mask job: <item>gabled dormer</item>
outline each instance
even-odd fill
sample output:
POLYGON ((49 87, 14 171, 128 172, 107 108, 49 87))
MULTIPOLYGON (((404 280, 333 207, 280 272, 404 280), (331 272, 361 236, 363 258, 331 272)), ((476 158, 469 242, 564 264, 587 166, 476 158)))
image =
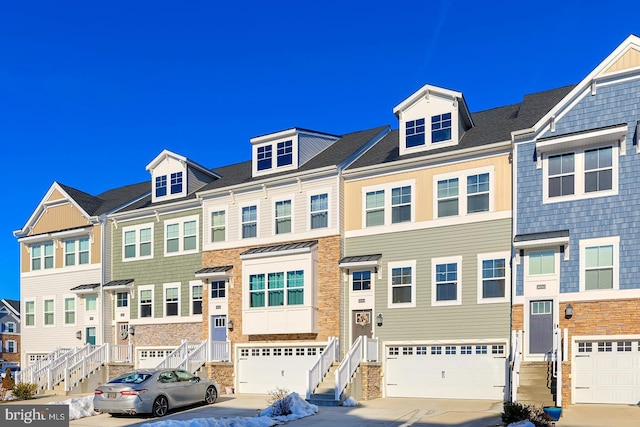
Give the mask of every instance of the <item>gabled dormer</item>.
POLYGON ((167 150, 164 150, 146 166, 146 170, 150 172, 152 177, 152 203, 182 198, 201 188, 201 187, 214 180, 220 177, 203 166, 184 157, 167 150))
POLYGON ((429 85, 425 85, 394 108, 394 114, 399 118, 399 154, 402 155, 457 145, 465 132, 473 126, 473 122, 462 93, 429 85))
POLYGON ((296 170, 339 139, 338 136, 297 128, 286 130, 250 139, 252 146, 252 176, 257 177, 285 171, 296 170))

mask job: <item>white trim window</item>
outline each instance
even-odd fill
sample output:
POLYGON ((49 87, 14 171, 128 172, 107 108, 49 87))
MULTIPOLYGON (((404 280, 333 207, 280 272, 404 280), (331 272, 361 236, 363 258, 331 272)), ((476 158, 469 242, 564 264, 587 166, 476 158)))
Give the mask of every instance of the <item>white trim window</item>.
POLYGON ((416 260, 389 262, 387 266, 388 274, 388 308, 407 308, 416 306, 416 260))
POLYGON ((258 210, 257 205, 250 205, 248 206, 241 207, 241 235, 243 239, 248 238, 252 238, 257 237, 258 233, 258 226, 257 222, 258 214, 258 210))
POLYGON ((477 258, 478 266, 478 303, 495 303, 508 301, 508 295, 510 280, 510 276, 508 264, 510 257, 509 252, 500 253, 478 254, 477 258))
POLYGON ((527 254, 527 271, 529 276, 538 276, 555 274, 556 268, 556 251, 552 249, 548 249, 546 250, 538 250, 532 251, 527 254))
POLYGON ((462 256, 454 256, 456 257, 436 258, 432 258, 432 287, 431 292, 432 298, 432 305, 437 306, 458 305, 462 304, 462 289, 461 285, 462 275, 462 256))
POLYGON ((6 343, 5 352, 8 353, 17 353, 17 341, 15 340, 7 340, 6 343))
POLYGON ((287 199, 285 200, 275 201, 274 206, 274 234, 282 234, 291 233, 293 229, 292 218, 292 199, 287 199))
POLYGON ((140 260, 153 258, 153 223, 149 224, 144 224, 133 226, 123 228, 123 261, 140 260))
POLYGON ((45 327, 51 327, 55 326, 55 299, 51 298, 44 298, 43 301, 43 323, 45 327))
POLYGON ((310 196, 310 229, 314 229, 327 228, 329 224, 329 197, 328 193, 322 193, 320 194, 315 194, 310 196))
POLYGON ((153 318, 153 310, 154 286, 152 285, 150 286, 146 286, 138 288, 138 318, 153 318))
POLYGON ((64 297, 64 325, 75 325, 76 321, 76 300, 75 296, 64 297))
POLYGON ((64 241, 64 248, 65 254, 64 258, 66 267, 77 265, 89 264, 90 260, 89 243, 89 237, 64 241))
POLYGON ((580 259, 580 291, 613 290, 619 289, 619 235, 614 237, 590 239, 581 240, 579 243, 580 259))
POLYGON ((16 333, 16 323, 14 322, 6 322, 4 332, 9 333, 16 333))
POLYGON ((88 312, 93 312, 97 311, 97 295, 86 295, 84 299, 85 299, 85 311, 88 312))
POLYGON ((210 294, 212 299, 225 298, 226 296, 226 280, 215 280, 210 282, 210 294))
POLYGON ((35 323, 36 315, 36 304, 35 300, 29 300, 25 302, 24 310, 25 318, 25 327, 33 327, 37 324, 35 323))
POLYGON ((172 283, 163 285, 164 303, 164 317, 173 316, 180 316, 180 283, 172 283))
POLYGON ((440 218, 469 215, 494 211, 494 167, 487 167, 433 176, 434 204, 434 218, 440 218))
POLYGON ((116 307, 119 308, 127 308, 129 304, 129 293, 125 291, 126 292, 117 292, 116 295, 116 307))
POLYGON ((304 305, 304 270, 294 270, 290 271, 282 271, 249 275, 249 308, 257 308, 287 306, 304 305))
POLYGON ((178 219, 168 220, 164 221, 165 231, 165 256, 172 256, 198 252, 198 219, 197 215, 178 219))
POLYGON ((191 315, 198 315, 202 314, 203 289, 202 282, 196 284, 196 283, 190 285, 191 295, 191 315))
POLYGON ((413 202, 413 194, 415 194, 415 179, 390 183, 380 186, 370 186, 362 188, 362 197, 363 211, 362 224, 367 227, 396 224, 408 222, 413 222, 415 219, 415 205, 413 202))
POLYGON ((371 290, 372 278, 371 270, 360 270, 358 271, 352 271, 351 276, 351 282, 352 286, 351 288, 353 292, 369 291, 371 290))
POLYGON ((543 158, 543 202, 548 203, 613 195, 618 194, 618 165, 619 149, 617 144, 579 149, 571 152, 551 153, 543 158))
POLYGON ((210 221, 211 227, 210 240, 212 243, 217 242, 222 242, 226 241, 226 230, 227 226, 226 219, 226 210, 218 210, 216 211, 212 211, 210 215, 210 221))
POLYGON ((38 245, 34 245, 30 247, 31 257, 31 270, 35 271, 43 269, 50 269, 54 268, 54 247, 53 242, 48 242, 38 245))

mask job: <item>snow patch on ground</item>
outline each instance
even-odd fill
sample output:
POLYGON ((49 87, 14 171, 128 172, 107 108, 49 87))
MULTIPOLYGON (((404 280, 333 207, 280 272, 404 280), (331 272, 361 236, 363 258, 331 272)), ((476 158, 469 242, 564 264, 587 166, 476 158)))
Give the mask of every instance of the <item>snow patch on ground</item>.
POLYGON ((298 393, 294 392, 285 397, 289 400, 289 406, 292 413, 285 416, 273 416, 274 409, 273 411, 274 404, 260 412, 259 416, 268 416, 278 421, 289 421, 313 415, 318 412, 318 407, 305 401, 305 400, 300 397, 298 393))
POLYGON ((354 407, 358 406, 358 401, 356 401, 353 397, 349 397, 343 401, 342 406, 345 407, 354 407))
POLYGON ((52 405, 69 405, 69 419, 72 420, 93 416, 99 414, 94 410, 93 403, 93 395, 90 395, 78 398, 73 398, 66 400, 58 402, 52 402, 46 403, 52 405))

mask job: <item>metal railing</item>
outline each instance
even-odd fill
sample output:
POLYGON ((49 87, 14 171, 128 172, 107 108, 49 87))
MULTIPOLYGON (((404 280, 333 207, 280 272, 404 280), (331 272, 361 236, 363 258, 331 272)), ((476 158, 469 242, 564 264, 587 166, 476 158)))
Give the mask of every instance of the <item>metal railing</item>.
POLYGON ((564 358, 563 355, 563 349, 561 331, 558 325, 554 329, 554 348, 552 356, 552 368, 553 377, 557 380, 555 381, 556 393, 555 392, 556 399, 556 406, 562 406, 562 363, 564 358))
POLYGON ((369 338, 365 336, 359 336, 352 345, 349 351, 337 369, 335 375, 335 400, 339 400, 342 393, 346 388, 352 376, 360 365, 362 361, 378 361, 378 340, 369 338), (369 341, 375 342, 370 344, 369 341))
POLYGON ((314 391, 328 372, 334 362, 338 360, 338 339, 334 337, 330 337, 327 345, 322 352, 313 367, 307 371, 307 379, 306 398, 309 399, 314 391))
POLYGON ((210 341, 209 351, 210 351, 208 359, 210 361, 221 361, 225 362, 227 361, 231 361, 231 342, 227 340, 227 341, 210 341))
POLYGON ((517 391, 519 386, 520 378, 520 369, 522 362, 523 338, 524 334, 521 330, 519 331, 514 331, 513 333, 514 337, 511 357, 512 363, 511 388, 511 401, 513 402, 517 401, 517 391))

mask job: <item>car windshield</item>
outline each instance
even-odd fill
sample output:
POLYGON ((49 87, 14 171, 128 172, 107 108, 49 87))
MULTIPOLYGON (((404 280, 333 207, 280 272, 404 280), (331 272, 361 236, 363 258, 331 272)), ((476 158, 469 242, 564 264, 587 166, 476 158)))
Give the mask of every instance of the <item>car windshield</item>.
POLYGON ((147 380, 152 374, 147 373, 133 372, 134 373, 130 373, 120 376, 108 382, 111 384, 139 384, 147 380))

